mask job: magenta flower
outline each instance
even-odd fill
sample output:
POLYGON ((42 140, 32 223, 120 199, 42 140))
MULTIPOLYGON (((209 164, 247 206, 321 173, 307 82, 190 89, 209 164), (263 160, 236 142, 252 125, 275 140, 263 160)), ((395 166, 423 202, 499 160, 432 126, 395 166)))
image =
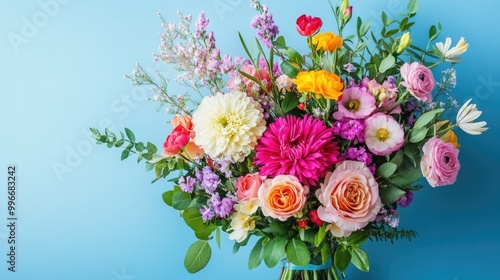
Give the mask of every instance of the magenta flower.
POLYGON ((339 148, 336 142, 331 140, 334 138, 333 129, 326 126, 322 120, 309 115, 301 118, 290 115, 284 117, 278 117, 274 123, 270 124, 268 128, 258 142, 255 148, 256 152, 254 164, 259 166, 259 175, 274 177, 278 175, 295 175, 303 185, 317 186, 319 179, 324 177, 337 161, 339 153, 339 148))
POLYGON ((366 89, 368 88, 355 86, 353 87, 346 88, 343 92, 342 98, 340 102, 338 102, 338 112, 342 114, 345 117, 356 119, 362 119, 368 117, 376 108, 375 103, 375 99, 372 93, 366 89))

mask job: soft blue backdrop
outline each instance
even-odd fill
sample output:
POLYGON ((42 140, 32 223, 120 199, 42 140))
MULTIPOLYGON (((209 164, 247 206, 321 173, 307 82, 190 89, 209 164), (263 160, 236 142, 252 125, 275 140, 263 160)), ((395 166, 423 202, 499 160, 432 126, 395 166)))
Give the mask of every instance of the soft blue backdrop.
MULTIPOLYGON (((249 41, 255 33, 248 26, 254 12, 245 0, 137 1, 118 1, 36 0, 2 1, 0 32, 0 132, 0 279, 145 280, 176 279, 276 279, 279 268, 269 269, 263 265, 249 272, 246 265, 250 247, 232 255, 232 244, 224 234, 221 250, 214 247, 212 260, 203 271, 191 276, 183 268, 184 252, 195 238, 176 212, 162 203, 161 194, 171 186, 165 182, 150 184, 153 174, 144 172, 143 165, 131 160, 120 162, 120 151, 97 146, 89 138, 88 127, 108 127, 116 131, 129 126, 139 139, 161 145, 170 128, 164 124, 166 114, 156 111, 157 104, 143 101, 152 94, 148 90, 133 88, 124 77, 138 61, 148 69, 158 66, 151 58, 159 43, 160 21, 156 14, 160 11, 167 20, 177 21, 176 9, 195 16, 203 10, 211 20, 210 30, 215 31, 218 44, 224 54, 244 54, 236 35, 239 29, 249 41), (10 163, 17 165, 17 273, 7 272, 7 167, 10 163)), ((457 183, 452 186, 434 189, 428 187, 417 193, 412 207, 402 211, 401 226, 417 230, 420 236, 411 242, 405 240, 394 243, 367 243, 364 247, 371 257, 371 272, 362 274, 351 266, 348 271, 349 279, 491 279, 498 274, 499 231, 498 202, 500 194, 497 163, 500 153, 498 146, 500 73, 498 66, 500 43, 495 34, 500 28, 497 12, 500 5, 492 1, 437 1, 423 0, 412 36, 416 42, 425 40, 429 26, 440 21, 443 26, 442 40, 449 35, 455 42, 464 35, 471 46, 457 68, 459 86, 454 94, 460 103, 471 97, 485 113, 481 118, 488 121, 490 130, 479 138, 460 133, 462 169, 457 183)), ((295 1, 275 0, 268 3, 283 34, 294 45, 304 44, 294 29, 294 20, 303 13, 321 16, 325 22, 324 30, 335 29, 327 1, 295 1)), ((355 15, 370 19, 377 29, 381 10, 393 15, 405 10, 406 0, 373 1, 351 0, 355 15)), ((160 64, 165 73, 170 69, 160 64)), ((170 91, 182 90, 173 86, 170 91)))

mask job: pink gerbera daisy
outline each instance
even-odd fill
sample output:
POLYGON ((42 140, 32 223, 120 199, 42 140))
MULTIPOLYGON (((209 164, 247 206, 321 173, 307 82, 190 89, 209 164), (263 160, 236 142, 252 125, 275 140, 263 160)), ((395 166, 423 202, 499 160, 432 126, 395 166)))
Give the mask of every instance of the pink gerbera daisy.
POLYGON ((326 126, 322 120, 309 115, 301 118, 290 115, 284 117, 277 118, 275 122, 271 124, 260 139, 255 149, 256 152, 254 164, 259 166, 259 174, 263 176, 292 175, 296 176, 302 184, 312 186, 317 186, 319 178, 323 178, 336 162, 339 154, 339 148, 336 142, 332 141, 333 137, 333 129, 326 126))
POLYGON ((362 119, 368 117, 376 108, 375 103, 375 99, 372 93, 366 89, 368 88, 355 86, 353 87, 346 88, 343 92, 342 98, 340 102, 338 102, 338 112, 342 114, 345 117, 356 119, 362 119))

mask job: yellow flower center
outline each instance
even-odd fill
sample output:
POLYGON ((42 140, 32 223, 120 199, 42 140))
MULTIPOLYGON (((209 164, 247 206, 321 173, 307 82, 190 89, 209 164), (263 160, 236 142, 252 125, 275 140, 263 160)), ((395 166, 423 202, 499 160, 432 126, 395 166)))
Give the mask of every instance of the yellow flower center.
POLYGON ((380 141, 384 141, 389 137, 389 133, 385 128, 381 128, 377 130, 376 135, 377 139, 380 141))
POLYGON ((356 99, 352 99, 348 101, 347 105, 347 109, 351 112, 357 112, 359 109, 360 105, 360 101, 356 99))
POLYGON ((242 124, 243 123, 239 115, 233 114, 225 114, 216 119, 215 123, 216 125, 216 130, 223 135, 232 135, 238 133, 238 129, 242 124))

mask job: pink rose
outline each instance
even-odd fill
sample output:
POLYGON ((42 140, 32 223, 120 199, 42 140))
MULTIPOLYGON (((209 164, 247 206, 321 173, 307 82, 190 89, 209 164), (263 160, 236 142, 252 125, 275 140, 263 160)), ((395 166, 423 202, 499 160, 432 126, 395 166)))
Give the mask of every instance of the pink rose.
POLYGON ((307 15, 304 14, 297 18, 296 23, 296 28, 299 34, 303 36, 310 36, 317 32, 321 27, 323 23, 321 19, 318 17, 314 17, 307 15))
POLYGON ((379 195, 379 190, 377 182, 368 168, 362 162, 346 160, 337 166, 333 172, 329 172, 326 177, 320 188, 316 191, 316 195, 321 204, 318 210, 318 215, 321 220, 332 224, 330 230, 333 235, 337 237, 344 237, 348 236, 354 231, 361 229, 375 219, 381 208, 382 204, 379 195))
POLYGON ((460 164, 458 160, 458 156, 459 150, 451 143, 447 143, 435 136, 427 141, 422 148, 423 154, 420 164, 422 173, 432 187, 434 187, 453 184, 456 180, 458 172, 460 168, 460 164))
MULTIPOLYGON (((227 82, 226 87, 231 90, 244 91, 249 94, 260 91, 261 88, 252 80, 240 74, 235 77, 231 77, 227 82)), ((262 85, 266 87, 264 90, 268 93, 272 88, 271 79, 268 72, 266 68, 260 68, 256 69, 253 65, 249 64, 250 65, 243 65, 239 70, 251 76, 260 81, 262 85)))
POLYGON ((237 189, 237 196, 238 200, 243 201, 258 198, 258 191, 263 181, 267 177, 263 176, 259 176, 257 172, 253 174, 247 174, 244 176, 238 178, 234 184, 237 189))
POLYGON ((400 84, 405 86, 414 97, 424 102, 429 103, 432 101, 432 97, 431 93, 434 88, 436 83, 433 77, 432 73, 428 68, 423 65, 416 62, 414 62, 411 64, 405 63, 401 68, 400 72, 402 77, 405 81, 400 84))
POLYGON ((261 206, 263 215, 278 219, 281 221, 285 221, 302 210, 306 203, 309 190, 308 186, 302 186, 298 179, 294 176, 290 175, 279 175, 272 179, 266 179, 259 189, 258 194, 259 199, 261 202, 261 206))
POLYGON ((188 143, 190 139, 188 130, 182 126, 178 126, 174 128, 174 129, 166 139, 163 145, 163 151, 166 156, 172 156, 180 153, 181 152, 183 147, 188 143))

